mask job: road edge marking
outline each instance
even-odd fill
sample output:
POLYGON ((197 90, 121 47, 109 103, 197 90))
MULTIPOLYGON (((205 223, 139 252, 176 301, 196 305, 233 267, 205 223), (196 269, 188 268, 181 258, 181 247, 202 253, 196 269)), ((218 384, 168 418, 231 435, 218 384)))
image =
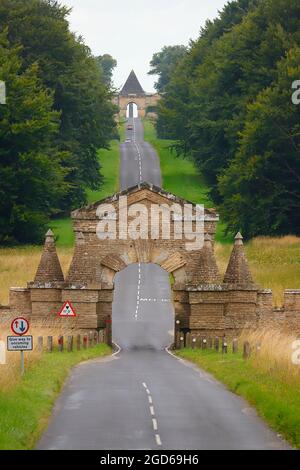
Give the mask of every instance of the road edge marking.
POLYGON ((122 350, 122 348, 115 342, 113 342, 113 345, 117 347, 117 351, 115 351, 112 355, 112 357, 114 357, 118 355, 122 350))

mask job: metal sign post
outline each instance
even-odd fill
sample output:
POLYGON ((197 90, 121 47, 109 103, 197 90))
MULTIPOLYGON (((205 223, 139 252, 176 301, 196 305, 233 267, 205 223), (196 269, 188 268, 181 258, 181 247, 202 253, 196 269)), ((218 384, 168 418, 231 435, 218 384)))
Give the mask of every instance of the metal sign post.
POLYGON ((22 349, 21 354, 21 376, 23 376, 25 372, 25 365, 24 356, 24 352, 22 349))

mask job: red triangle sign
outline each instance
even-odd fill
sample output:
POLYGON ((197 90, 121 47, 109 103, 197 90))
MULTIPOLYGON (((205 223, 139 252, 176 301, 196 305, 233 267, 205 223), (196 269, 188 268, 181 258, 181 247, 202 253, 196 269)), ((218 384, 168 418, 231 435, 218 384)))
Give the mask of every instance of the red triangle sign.
POLYGON ((71 302, 67 301, 63 306, 60 312, 59 311, 59 316, 62 317, 76 317, 76 314, 72 305, 71 302))

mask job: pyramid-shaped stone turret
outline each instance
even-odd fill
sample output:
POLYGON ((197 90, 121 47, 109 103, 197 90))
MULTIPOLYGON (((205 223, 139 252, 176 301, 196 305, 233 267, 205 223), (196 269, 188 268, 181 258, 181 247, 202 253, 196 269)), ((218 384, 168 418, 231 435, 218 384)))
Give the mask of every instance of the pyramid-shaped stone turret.
POLYGON ((253 281, 246 256, 241 233, 238 233, 235 238, 235 243, 231 255, 227 269, 224 279, 224 283, 228 284, 241 285, 245 286, 249 285, 249 286, 253 285, 253 281))
POLYGON ((212 241, 212 237, 208 234, 206 234, 204 240, 204 245, 202 249, 199 253, 198 267, 197 272, 197 283, 204 284, 218 284, 220 281, 220 276, 214 253, 214 249, 212 241))
POLYGON ((46 233, 46 238, 44 248, 39 265, 35 278, 35 282, 42 283, 64 282, 64 277, 60 263, 57 253, 54 240, 54 233, 50 230, 46 233))

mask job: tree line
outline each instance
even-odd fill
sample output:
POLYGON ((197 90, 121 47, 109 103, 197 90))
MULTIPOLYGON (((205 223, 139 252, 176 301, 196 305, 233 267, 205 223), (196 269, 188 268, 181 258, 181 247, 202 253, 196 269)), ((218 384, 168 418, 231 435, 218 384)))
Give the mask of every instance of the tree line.
POLYGON ((159 74, 157 86, 162 95, 157 125, 159 137, 175 139, 177 153, 191 155, 211 188, 211 196, 232 231, 241 230, 248 238, 260 235, 300 234, 300 107, 292 103, 292 83, 300 78, 300 0, 236 0, 227 4, 214 21, 208 21, 201 30, 199 38, 191 42, 186 52, 180 47, 168 55, 168 48, 155 55, 151 64, 151 71, 159 74), (169 58, 169 66, 166 71, 166 54, 169 58))
POLYGON ((116 63, 108 54, 95 58, 82 39, 70 31, 68 21, 69 9, 53 0, 0 0, 0 79, 6 83, 7 96, 6 105, 0 105, 0 243, 31 242, 41 241, 50 217, 66 213, 86 202, 86 189, 99 189, 102 181, 98 151, 102 148, 108 148, 111 138, 117 134, 114 117, 116 110, 112 102, 111 75, 116 63))

